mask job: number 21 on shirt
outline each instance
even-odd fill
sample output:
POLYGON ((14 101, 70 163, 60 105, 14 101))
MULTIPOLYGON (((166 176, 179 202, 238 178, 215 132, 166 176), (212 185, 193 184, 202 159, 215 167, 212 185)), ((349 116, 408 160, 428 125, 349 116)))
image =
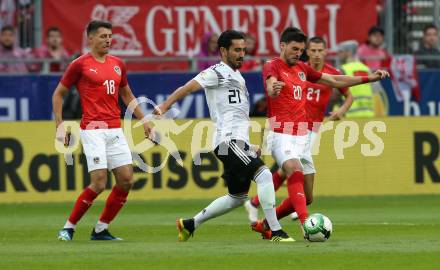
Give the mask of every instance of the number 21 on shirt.
POLYGON ((320 89, 314 89, 310 87, 307 90, 307 100, 311 101, 312 100, 314 99, 313 94, 317 95, 316 96, 316 102, 319 102, 320 96, 320 89))
POLYGON ((229 93, 228 97, 229 101, 230 104, 241 103, 240 90, 236 89, 231 89, 230 88, 229 93))
POLYGON ((107 94, 114 94, 115 92, 115 81, 113 80, 104 80, 106 81, 102 84, 105 85, 107 90, 107 94))

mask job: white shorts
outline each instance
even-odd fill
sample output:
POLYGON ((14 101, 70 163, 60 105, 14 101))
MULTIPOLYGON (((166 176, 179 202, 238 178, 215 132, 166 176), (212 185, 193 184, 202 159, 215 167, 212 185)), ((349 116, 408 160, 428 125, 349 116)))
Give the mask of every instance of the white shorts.
POLYGON ((316 172, 316 168, 315 170, 312 154, 312 150, 318 135, 318 133, 309 130, 308 133, 309 139, 305 149, 304 156, 301 161, 303 166, 303 173, 304 175, 311 174, 315 174, 316 172))
POLYGON ((80 131, 81 142, 87 159, 88 171, 90 172, 99 169, 107 169, 112 170, 115 168, 125 165, 132 164, 132 155, 122 130, 121 128, 115 128, 113 129, 105 129, 83 130, 80 131))
MULTIPOLYGON (((307 174, 316 173, 314 166, 313 159, 311 153, 311 142, 312 132, 310 132, 306 135, 298 136, 287 134, 272 132, 270 132, 268 142, 271 146, 272 155, 280 168, 282 168, 283 163, 288 160, 293 159, 299 159, 303 167, 303 173, 307 174)), ((316 139, 316 136, 313 137, 316 139)))

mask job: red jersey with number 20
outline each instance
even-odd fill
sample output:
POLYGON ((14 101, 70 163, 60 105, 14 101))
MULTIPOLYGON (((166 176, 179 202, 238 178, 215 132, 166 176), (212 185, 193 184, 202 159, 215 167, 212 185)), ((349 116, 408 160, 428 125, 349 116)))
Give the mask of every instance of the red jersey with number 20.
POLYGON ((126 69, 124 64, 121 59, 111 55, 106 55, 104 63, 99 62, 89 53, 79 57, 70 64, 61 79, 61 84, 70 89, 74 85, 77 87, 80 97, 83 114, 81 122, 81 129, 112 128, 120 128, 120 108, 118 102, 119 88, 127 85, 126 69), (107 126, 92 124, 88 126, 91 122, 96 122, 99 121, 107 125, 107 126))
POLYGON ((307 132, 307 125, 308 121, 305 109, 306 98, 305 91, 307 85, 307 81, 317 82, 321 77, 323 73, 316 71, 306 64, 300 61, 296 65, 292 66, 287 65, 281 58, 275 58, 265 63, 263 70, 263 77, 264 85, 268 102, 268 117, 270 120, 271 127, 274 132, 295 135, 305 135, 301 133, 307 132), (271 77, 275 77, 279 81, 283 81, 285 84, 278 97, 269 97, 267 91, 266 80, 271 77), (300 124, 306 124, 305 128, 297 129, 300 124))
MULTIPOLYGON (((310 122, 309 129, 316 131, 319 127, 319 123, 323 121, 327 107, 333 91, 333 89, 331 86, 309 82, 307 82, 306 97, 306 110, 307 116, 310 122)), ((329 64, 325 64, 320 72, 334 75, 341 75, 341 72, 329 64)), ((338 90, 344 95, 348 90, 348 88, 343 88, 338 90)))

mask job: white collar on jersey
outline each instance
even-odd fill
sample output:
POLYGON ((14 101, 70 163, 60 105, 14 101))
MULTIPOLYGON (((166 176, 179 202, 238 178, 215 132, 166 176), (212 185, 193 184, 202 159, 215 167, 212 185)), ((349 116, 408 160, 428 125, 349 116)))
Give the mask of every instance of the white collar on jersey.
POLYGON ((240 71, 237 69, 235 70, 231 68, 228 64, 222 61, 219 62, 228 68, 232 71, 236 73, 240 71))

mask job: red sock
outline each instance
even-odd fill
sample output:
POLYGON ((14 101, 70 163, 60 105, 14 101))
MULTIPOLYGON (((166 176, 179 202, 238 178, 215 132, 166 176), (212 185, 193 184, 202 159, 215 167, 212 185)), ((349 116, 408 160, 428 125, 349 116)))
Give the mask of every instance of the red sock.
POLYGON ((80 195, 74 205, 74 207, 69 218, 68 219, 72 224, 76 224, 90 207, 92 204, 94 200, 98 195, 97 193, 88 187, 80 194, 80 195))
POLYGON ((283 179, 278 171, 277 171, 272 174, 273 179, 274 189, 276 191, 280 188, 283 183, 285 179, 283 179))
POLYGON ((295 211, 295 210, 289 198, 285 198, 281 203, 281 204, 276 207, 276 211, 277 219, 279 220, 287 216, 295 211))
POLYGON ((308 216, 308 212, 306 204, 306 198, 304 192, 304 174, 300 171, 296 171, 287 179, 287 186, 288 190, 289 198, 294 208, 298 214, 299 218, 302 224, 308 216))
POLYGON ((100 217, 100 221, 108 224, 113 220, 125 203, 127 199, 127 197, 129 193, 123 190, 116 186, 114 186, 112 190, 112 191, 107 199, 105 207, 100 217))
MULTIPOLYGON (((277 171, 272 174, 274 189, 276 191, 278 190, 284 181, 285 180, 281 178, 281 176, 278 171, 277 171)), ((258 196, 256 194, 251 200, 252 205, 253 205, 256 207, 258 207, 260 204, 258 196)))

